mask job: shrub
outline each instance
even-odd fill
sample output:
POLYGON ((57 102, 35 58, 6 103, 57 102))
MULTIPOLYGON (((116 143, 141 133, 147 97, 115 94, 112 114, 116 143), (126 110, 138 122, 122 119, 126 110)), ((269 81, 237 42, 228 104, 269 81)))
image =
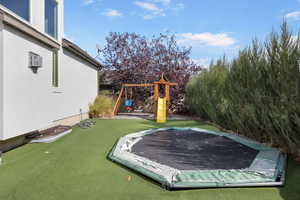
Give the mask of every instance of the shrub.
POLYGON ((108 96, 103 94, 99 94, 94 101, 92 105, 91 103, 89 106, 89 114, 90 118, 103 117, 111 117, 113 109, 114 103, 114 99, 108 96))
POLYGON ((208 120, 215 122, 224 127, 262 142, 266 142, 276 146, 280 146, 292 152, 300 148, 300 71, 298 58, 300 58, 300 42, 299 38, 292 37, 292 33, 288 29, 287 24, 283 23, 280 33, 272 32, 269 38, 264 43, 260 43, 256 40, 247 48, 241 51, 237 57, 230 62, 226 62, 224 58, 212 64, 207 72, 203 72, 188 83, 186 90, 186 103, 189 109, 201 117, 208 120))

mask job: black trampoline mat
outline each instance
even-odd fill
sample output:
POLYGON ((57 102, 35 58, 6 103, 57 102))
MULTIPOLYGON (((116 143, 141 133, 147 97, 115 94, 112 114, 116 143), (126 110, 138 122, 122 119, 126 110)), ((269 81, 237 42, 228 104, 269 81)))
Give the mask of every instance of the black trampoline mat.
POLYGON ((223 136, 219 136, 203 132, 199 132, 190 130, 185 130, 181 131, 179 130, 172 129, 164 131, 160 131, 141 137, 144 138, 132 146, 132 153, 149 159, 156 162, 181 170, 204 170, 223 169, 227 170, 232 169, 244 169, 249 167, 255 158, 259 151, 242 144, 223 136))

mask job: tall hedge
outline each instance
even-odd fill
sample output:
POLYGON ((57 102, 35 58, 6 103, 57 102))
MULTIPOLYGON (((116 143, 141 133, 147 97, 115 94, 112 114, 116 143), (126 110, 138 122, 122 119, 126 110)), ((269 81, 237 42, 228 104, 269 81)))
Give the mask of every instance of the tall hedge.
POLYGON ((270 143, 273 145, 282 147, 293 152, 300 148, 300 33, 298 37, 292 36, 292 32, 288 30, 288 25, 284 22, 281 27, 280 33, 273 31, 268 38, 263 43, 255 40, 250 46, 239 52, 239 54, 236 58, 229 62, 225 59, 221 59, 216 62, 211 64, 209 70, 202 72, 191 80, 188 84, 186 90, 186 103, 190 111, 205 119, 210 120, 224 127, 262 142, 270 143))

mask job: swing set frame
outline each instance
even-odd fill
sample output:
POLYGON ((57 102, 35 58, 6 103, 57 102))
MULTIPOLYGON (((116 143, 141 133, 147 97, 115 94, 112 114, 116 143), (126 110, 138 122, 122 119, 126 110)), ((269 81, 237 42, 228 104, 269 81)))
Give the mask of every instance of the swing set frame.
POLYGON ((155 105, 154 108, 153 113, 156 114, 157 104, 159 96, 160 98, 159 91, 160 87, 163 86, 164 86, 165 90, 165 96, 167 103, 167 108, 169 107, 170 101, 171 100, 170 93, 170 87, 175 86, 179 85, 178 84, 173 82, 169 82, 164 78, 164 74, 162 72, 160 80, 153 83, 142 83, 138 84, 132 83, 122 84, 121 90, 118 97, 113 110, 113 116, 117 115, 119 113, 119 109, 123 99, 125 96, 125 88, 132 87, 152 87, 154 90, 154 101, 155 105))

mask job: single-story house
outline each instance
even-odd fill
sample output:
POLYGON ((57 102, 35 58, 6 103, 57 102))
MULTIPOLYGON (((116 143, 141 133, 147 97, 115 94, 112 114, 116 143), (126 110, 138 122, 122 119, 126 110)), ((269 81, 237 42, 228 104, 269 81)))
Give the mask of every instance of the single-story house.
POLYGON ((73 125, 88 117, 88 106, 98 94, 98 72, 101 67, 100 63, 71 41, 63 38, 64 34, 64 5, 63 0, 0 0, 0 116, 0 151, 6 148, 8 144, 21 142, 26 134, 36 130, 42 130, 59 124, 64 125, 73 125))

